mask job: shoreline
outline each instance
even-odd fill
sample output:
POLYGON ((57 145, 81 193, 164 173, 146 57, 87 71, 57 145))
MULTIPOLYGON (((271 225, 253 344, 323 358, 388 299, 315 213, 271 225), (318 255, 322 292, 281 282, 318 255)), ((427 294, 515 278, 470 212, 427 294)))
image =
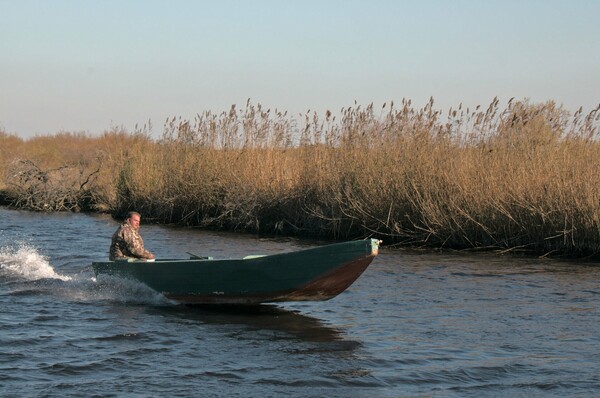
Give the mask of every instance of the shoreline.
MULTIPOLYGON (((507 256, 521 258, 531 258, 572 261, 577 261, 583 264, 589 263, 596 264, 600 259, 600 255, 594 256, 587 256, 551 255, 526 250, 522 248, 506 249, 495 247, 483 247, 463 248, 441 247, 430 245, 407 245, 391 242, 386 243, 384 236, 380 247, 394 251, 405 251, 424 254, 433 253, 445 254, 507 256)), ((173 228, 184 229, 188 228, 237 235, 252 235, 269 239, 298 240, 320 244, 327 244, 359 239, 368 239, 368 237, 357 237, 345 239, 337 239, 314 235, 286 235, 271 233, 245 231, 241 230, 209 228, 196 225, 183 225, 179 223, 164 223, 150 217, 143 216, 144 224, 158 225, 173 228)), ((107 215, 117 222, 123 219, 109 212, 89 211, 45 211, 46 214, 62 213, 81 214, 92 216, 107 215)), ((22 208, 12 208, 8 205, 0 203, 0 209, 11 211, 22 211, 34 213, 40 213, 40 211, 22 208)), ((374 235, 370 237, 382 239, 380 235, 374 235)), ((2 193, 0 189, 0 198, 2 193)))

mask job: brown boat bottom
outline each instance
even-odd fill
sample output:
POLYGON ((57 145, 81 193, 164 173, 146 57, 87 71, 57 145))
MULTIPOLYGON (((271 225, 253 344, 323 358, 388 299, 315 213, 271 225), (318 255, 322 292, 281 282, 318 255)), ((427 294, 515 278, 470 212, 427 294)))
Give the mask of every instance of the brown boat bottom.
POLYGON ((298 288, 265 294, 245 295, 229 295, 225 296, 213 295, 175 295, 164 293, 167 298, 186 304, 257 304, 271 302, 298 301, 321 301, 328 300, 338 295, 348 288, 364 271, 373 260, 376 254, 371 254, 364 257, 345 264, 325 274, 298 288))

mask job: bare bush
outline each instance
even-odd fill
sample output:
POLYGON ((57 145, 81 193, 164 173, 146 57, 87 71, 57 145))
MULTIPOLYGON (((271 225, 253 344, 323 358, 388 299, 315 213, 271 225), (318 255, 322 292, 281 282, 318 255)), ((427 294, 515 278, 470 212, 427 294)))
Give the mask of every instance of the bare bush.
POLYGON ((11 207, 47 212, 54 211, 74 211, 89 210, 90 204, 93 200, 93 195, 89 188, 99 172, 99 168, 89 173, 82 165, 66 165, 51 169, 42 169, 30 160, 18 160, 11 164, 8 171, 7 181, 12 199, 11 207))

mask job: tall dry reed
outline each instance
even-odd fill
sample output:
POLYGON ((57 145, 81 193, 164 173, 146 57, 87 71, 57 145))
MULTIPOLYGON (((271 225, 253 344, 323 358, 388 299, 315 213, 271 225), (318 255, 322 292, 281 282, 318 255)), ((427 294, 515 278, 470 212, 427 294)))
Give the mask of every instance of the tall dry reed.
MULTIPOLYGON (((552 102, 537 104, 510 101, 502 108, 496 98, 487 108, 436 110, 432 99, 424 108, 416 108, 407 100, 381 108, 355 106, 321 116, 313 112, 294 119, 286 113, 247 103, 243 110, 236 107, 218 114, 205 112, 190 120, 175 118, 166 121, 161 139, 154 140, 146 126, 131 133, 111 130, 100 137, 69 135, 42 138, 52 142, 23 141, 0 134, 0 140, 11 141, 11 146, 28 148, 21 153, 38 153, 31 147, 44 146, 39 162, 49 162, 58 153, 56 162, 80 162, 88 172, 98 171, 89 183, 91 208, 108 210, 118 215, 133 208, 161 222, 268 233, 314 236, 342 239, 371 236, 383 237, 387 243, 436 247, 486 249, 580 256, 598 255, 600 251, 600 110, 571 114, 552 102), (85 150, 47 150, 54 146, 68 148, 75 146, 85 150)), ((6 153, 1 161, 6 168, 6 153)))

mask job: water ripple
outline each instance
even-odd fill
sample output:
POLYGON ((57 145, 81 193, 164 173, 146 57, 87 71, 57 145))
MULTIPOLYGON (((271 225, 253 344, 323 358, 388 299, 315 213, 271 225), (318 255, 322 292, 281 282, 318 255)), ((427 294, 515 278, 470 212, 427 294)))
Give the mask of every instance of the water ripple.
MULTIPOLYGON (((600 320, 600 268, 580 263, 495 256, 430 254, 382 250, 380 255, 349 290, 329 301, 318 303, 292 303, 254 307, 198 307, 177 305, 141 284, 116 278, 95 279, 89 266, 93 260, 105 257, 116 222, 109 217, 78 214, 53 215, 0 210, 0 311, 0 396, 232 396, 343 397, 456 396, 595 396, 600 389, 600 339, 597 330, 600 320)), ((275 253, 312 245, 294 240, 259 239, 254 236, 227 234, 144 224, 142 233, 148 247, 166 257, 178 257, 186 251, 229 257, 254 253, 275 253)))

